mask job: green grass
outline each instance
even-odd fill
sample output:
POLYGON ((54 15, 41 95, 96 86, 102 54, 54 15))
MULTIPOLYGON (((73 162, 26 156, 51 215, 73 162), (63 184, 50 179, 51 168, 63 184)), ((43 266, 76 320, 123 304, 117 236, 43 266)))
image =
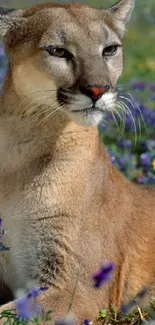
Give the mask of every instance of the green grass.
POLYGON ((144 25, 139 25, 135 27, 130 27, 126 35, 124 43, 124 71, 120 80, 120 83, 124 84, 129 82, 133 79, 138 80, 151 82, 155 82, 155 61, 154 46, 153 46, 155 39, 154 34, 155 36, 155 25, 148 25, 150 26, 144 25))
MULTIPOLYGON (((115 325, 144 325, 153 318, 155 317, 155 302, 153 302, 150 309, 148 310, 141 309, 141 308, 137 306, 134 310, 127 315, 123 315, 120 311, 113 306, 112 305, 107 309, 105 308, 100 311, 95 323, 95 325, 110 325, 108 324, 115 325)), ((27 323, 23 321, 19 320, 18 316, 15 311, 16 310, 8 310, 1 313, 0 320, 3 319, 4 321, 3 325, 27 325, 27 323)), ((52 312, 47 312, 43 318, 37 318, 30 324, 39 325, 42 323, 42 322, 46 324, 46 322, 52 321, 52 312)))
MULTIPOLYGON (((12 310, 7 310, 3 312, 2 313, 0 316, 0 320, 4 320, 4 321, 3 325, 27 325, 27 322, 20 320, 15 310, 16 309, 10 309, 12 310)), ((45 313, 45 315, 41 318, 35 318, 31 324, 38 325, 40 325, 42 323, 46 323, 50 321, 52 321, 52 313, 53 312, 49 311, 45 313)))
POLYGON ((129 314, 125 316, 126 315, 121 314, 121 312, 114 307, 112 306, 111 305, 110 309, 102 309, 99 314, 98 321, 99 324, 108 324, 117 325, 121 324, 126 325, 139 325, 148 321, 151 320, 151 316, 150 315, 147 311, 143 310, 142 310, 138 307, 132 312, 129 314))

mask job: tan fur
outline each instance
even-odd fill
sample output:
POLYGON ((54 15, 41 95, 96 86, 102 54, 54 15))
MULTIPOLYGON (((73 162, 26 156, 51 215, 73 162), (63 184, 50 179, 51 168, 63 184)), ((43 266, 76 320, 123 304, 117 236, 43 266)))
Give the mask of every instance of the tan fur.
MULTIPOLYGON (((121 18, 123 13, 133 7, 133 0, 121 0, 119 10, 97 10, 86 6, 78 5, 58 6, 50 4, 45 4, 19 13, 13 21, 11 17, 1 17, 0 24, 3 31, 3 38, 10 61, 10 69, 7 76, 0 101, 0 212, 4 222, 4 228, 8 229, 3 242, 11 248, 9 252, 0 252, 0 283, 5 283, 15 295, 19 289, 26 289, 32 280, 37 284, 48 285, 50 289, 39 298, 46 310, 55 309, 55 318, 64 316, 69 305, 76 281, 78 280, 72 309, 80 322, 86 318, 94 321, 100 308, 108 306, 112 303, 118 306, 127 302, 145 286, 153 288, 155 269, 154 247, 155 243, 155 208, 154 191, 132 184, 112 166, 107 150, 100 139, 96 125, 107 110, 113 109, 116 103, 117 95, 114 89, 117 80, 122 70, 122 49, 118 48, 118 53, 108 61, 101 58, 102 44, 108 46, 115 41, 120 44, 125 23, 121 18), (91 104, 91 99, 80 92, 81 86, 93 84, 111 84, 111 91, 96 102, 100 109, 90 113, 76 113, 74 108, 82 109, 91 104), (103 289, 97 291, 93 286, 91 275, 97 271, 100 265, 111 261, 116 264, 116 270, 111 282, 107 283, 103 289), (74 52, 75 63, 48 56, 42 48, 65 41, 65 47, 74 52), (71 103, 61 106, 57 99, 58 88, 71 88, 71 103)), ((1 311, 14 305, 10 304, 1 307, 1 311)))

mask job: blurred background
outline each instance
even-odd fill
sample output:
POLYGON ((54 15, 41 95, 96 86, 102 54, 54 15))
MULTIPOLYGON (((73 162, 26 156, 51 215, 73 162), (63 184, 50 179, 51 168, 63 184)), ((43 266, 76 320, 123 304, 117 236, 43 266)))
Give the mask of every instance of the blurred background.
MULTIPOLYGON (((131 20, 127 27, 127 32, 124 41, 124 71, 119 81, 118 86, 122 104, 117 110, 115 117, 109 115, 106 119, 100 126, 100 132, 104 142, 108 147, 113 163, 130 179, 135 182, 155 186, 155 0, 136 0, 136 6, 131 20)), ((0 6, 12 8, 23 8, 30 7, 35 4, 50 1, 34 0, 0 0, 0 6)), ((87 3, 95 7, 107 8, 118 1, 108 0, 71 0, 75 2, 87 3)), ((0 44, 0 86, 2 85, 6 71, 7 62, 3 47, 0 44)), ((71 1, 58 0, 54 2, 65 3, 71 1)))

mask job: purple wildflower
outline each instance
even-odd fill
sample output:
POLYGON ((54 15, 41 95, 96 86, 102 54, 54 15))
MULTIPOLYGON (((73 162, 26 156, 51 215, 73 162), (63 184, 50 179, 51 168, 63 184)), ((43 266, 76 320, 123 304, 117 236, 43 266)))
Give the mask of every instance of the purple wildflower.
POLYGON ((17 309, 19 314, 19 318, 23 321, 29 322, 27 321, 33 320, 39 316, 41 316, 43 314, 43 310, 41 306, 38 304, 34 296, 30 298, 26 296, 22 297, 17 303, 17 309))
POLYGON ((141 154, 140 158, 141 160, 141 164, 142 162, 143 167, 147 168, 151 166, 152 158, 150 154, 151 153, 146 152, 148 153, 145 153, 141 154))
POLYGON ((41 285, 40 290, 42 292, 44 292, 48 290, 48 287, 46 286, 42 287, 41 285))
POLYGON ((118 161, 119 162, 119 166, 121 171, 126 171, 127 165, 127 163, 124 157, 120 157, 118 161))
POLYGON ((85 319, 83 323, 83 325, 93 325, 93 322, 88 320, 89 319, 85 319))
POLYGON ((146 176, 143 175, 138 178, 138 183, 142 185, 147 185, 148 181, 146 177, 146 176))
POLYGON ((124 313, 122 314, 127 315, 133 311, 141 301, 145 298, 147 293, 148 293, 148 289, 147 288, 143 288, 133 300, 129 301, 129 303, 121 306, 121 310, 120 308, 121 313, 124 313))
POLYGON ((150 86, 150 90, 153 92, 155 92, 155 84, 153 84, 150 86))
POLYGON ((44 311, 41 305, 39 303, 38 305, 37 299, 41 292, 45 291, 49 288, 45 287, 42 287, 38 288, 34 288, 29 292, 25 295, 17 300, 16 303, 18 313, 21 320, 26 322, 31 321, 38 317, 40 317, 44 315, 44 311))
POLYGON ((148 183, 153 185, 154 183, 155 185, 155 175, 148 175, 148 183))
POLYGON ((85 319, 84 321, 84 325, 89 325, 89 323, 90 323, 88 319, 85 319))
POLYGON ((132 86, 133 86, 133 89, 142 91, 146 89, 147 88, 147 84, 143 82, 134 82, 132 86))
POLYGON ((106 265, 101 267, 101 269, 97 273, 93 275, 94 285, 96 288, 100 288, 102 285, 103 284, 111 279, 111 274, 114 270, 115 269, 114 264, 108 264, 106 265))
POLYGON ((37 298, 40 294, 40 289, 32 288, 31 293, 30 291, 27 295, 27 298, 30 299, 32 297, 37 298))
POLYGON ((131 149, 132 147, 132 143, 130 139, 122 139, 124 140, 120 140, 119 143, 119 147, 122 149, 131 149))
POLYGON ((5 67, 3 67, 2 69, 1 67, 0 74, 0 82, 3 82, 5 78, 6 74, 6 72, 7 72, 5 67))
POLYGON ((0 59, 4 58, 5 56, 6 58, 6 54, 3 46, 0 44, 0 59))
POLYGON ((115 164, 116 162, 116 157, 113 152, 109 150, 109 152, 111 159, 112 163, 115 164))

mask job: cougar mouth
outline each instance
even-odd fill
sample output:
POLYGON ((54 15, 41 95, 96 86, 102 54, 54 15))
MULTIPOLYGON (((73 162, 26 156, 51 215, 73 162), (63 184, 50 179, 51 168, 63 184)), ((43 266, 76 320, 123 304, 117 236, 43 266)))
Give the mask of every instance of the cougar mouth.
POLYGON ((89 113, 98 111, 102 112, 102 110, 97 107, 93 104, 93 105, 90 106, 86 108, 80 109, 75 109, 70 112, 76 112, 74 113, 78 112, 76 113, 81 112, 89 113))
POLYGON ((77 90, 73 91, 73 89, 67 88, 66 89, 60 88, 57 93, 57 99, 63 110, 74 121, 85 126, 94 125, 98 125, 104 117, 106 112, 109 111, 113 111, 114 108, 117 100, 117 94, 114 90, 110 92, 108 92, 102 95, 99 99, 95 101, 86 95, 77 90))

